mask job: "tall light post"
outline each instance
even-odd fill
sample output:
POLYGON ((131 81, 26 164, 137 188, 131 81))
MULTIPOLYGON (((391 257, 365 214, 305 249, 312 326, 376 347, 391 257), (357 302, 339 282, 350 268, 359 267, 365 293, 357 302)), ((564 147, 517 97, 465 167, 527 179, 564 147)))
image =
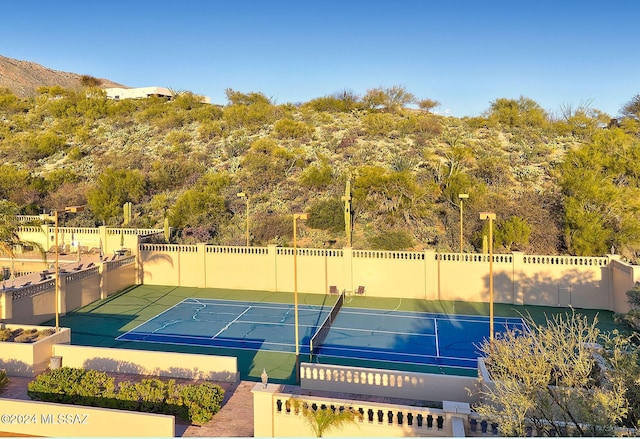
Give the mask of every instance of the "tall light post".
POLYGON ((480 220, 489 220, 489 283, 490 317, 490 339, 491 349, 493 349, 494 335, 494 302, 493 295, 494 297, 493 286, 493 222, 496 218, 496 214, 491 212, 480 212, 480 220))
POLYGON ((241 192, 237 193, 237 197, 244 198, 246 202, 246 246, 248 247, 250 246, 249 229, 249 199, 248 195, 244 192, 241 192))
POLYGON ((293 215, 293 250, 294 272, 294 317, 295 335, 296 373, 296 383, 299 382, 299 326, 298 303, 297 274, 297 219, 304 220, 308 219, 308 213, 297 213, 293 215))
POLYGON ((460 200, 460 253, 463 253, 463 200, 469 198, 469 195, 466 193, 459 193, 458 196, 460 200))
MULTIPOLYGON (((54 234, 55 256, 55 320, 56 332, 59 332, 59 322, 60 300, 60 282, 59 277, 60 273, 59 268, 59 241, 58 237, 59 221, 59 212, 57 209, 52 211, 50 215, 45 215, 41 216, 41 219, 54 220, 54 234)), ((63 212, 79 212, 84 210, 84 206, 70 206, 64 208, 63 212)))

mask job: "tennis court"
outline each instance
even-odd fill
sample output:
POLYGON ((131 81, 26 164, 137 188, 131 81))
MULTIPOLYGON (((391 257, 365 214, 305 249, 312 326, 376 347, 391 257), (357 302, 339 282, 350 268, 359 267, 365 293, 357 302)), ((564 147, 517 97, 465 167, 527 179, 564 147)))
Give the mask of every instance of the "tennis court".
MULTIPOLYGON (((345 307, 337 306, 303 304, 299 306, 299 350, 302 355, 310 355, 312 348, 315 361, 327 362, 329 358, 370 360, 387 362, 475 369, 479 345, 489 337, 489 318, 482 316, 460 315, 345 307), (313 338, 313 348, 309 347, 313 338)), ((267 351, 295 353, 294 334, 294 308, 292 304, 197 298, 190 297, 183 300, 118 337, 118 341, 124 341, 267 351)), ((495 317, 494 327, 497 334, 507 328, 524 330, 524 324, 519 317, 495 317)))

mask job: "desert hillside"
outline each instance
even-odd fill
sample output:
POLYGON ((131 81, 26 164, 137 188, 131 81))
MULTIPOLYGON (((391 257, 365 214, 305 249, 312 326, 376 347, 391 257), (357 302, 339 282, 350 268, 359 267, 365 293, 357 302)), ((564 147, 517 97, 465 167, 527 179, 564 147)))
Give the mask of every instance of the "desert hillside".
POLYGON ((203 104, 199 97, 184 91, 171 100, 160 98, 111 101, 90 77, 53 71, 34 64, 3 59, 2 78, 15 78, 0 90, 0 198, 3 210, 31 214, 72 205, 88 205, 86 212, 64 218, 65 224, 147 227, 163 227, 166 220, 174 231, 172 242, 244 245, 247 209, 249 208, 251 245, 291 245, 293 212, 309 212, 309 220, 299 222, 301 244, 313 247, 340 247, 346 244, 342 196, 349 181, 352 213, 353 247, 371 249, 435 249, 446 251, 482 252, 488 224, 480 219, 480 212, 496 212, 495 233, 496 251, 599 256, 613 251, 635 261, 640 253, 640 123, 640 96, 632 97, 617 119, 585 105, 563 108, 553 115, 528 98, 495 98, 481 117, 459 118, 436 115, 437 102, 416 97, 402 87, 378 88, 359 96, 347 89, 298 104, 275 104, 261 92, 226 90, 228 101, 224 106, 203 104), (462 243, 460 239, 460 207, 463 211, 462 243), (131 215, 122 205, 131 202, 131 215))
MULTIPOLYGON (((83 76, 86 79, 92 76, 54 70, 32 62, 5 57, 0 55, 0 87, 5 87, 12 91, 16 96, 22 97, 26 97, 35 95, 38 88, 44 86, 53 86, 57 85, 64 88, 78 90, 83 87, 83 76)), ((101 87, 121 87, 122 85, 116 83, 105 79, 92 78, 98 80, 101 87)))

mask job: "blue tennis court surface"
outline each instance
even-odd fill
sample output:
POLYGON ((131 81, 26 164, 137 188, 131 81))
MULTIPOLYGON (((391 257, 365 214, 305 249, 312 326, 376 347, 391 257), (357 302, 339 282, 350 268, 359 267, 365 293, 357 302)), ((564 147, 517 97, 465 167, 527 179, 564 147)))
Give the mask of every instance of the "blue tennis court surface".
MULTIPOLYGON (((467 368, 477 368, 478 346, 489 337, 489 317, 453 315, 343 307, 338 314, 321 346, 314 349, 317 358, 333 357, 467 368)), ((116 339, 117 340, 256 350, 265 350, 294 353, 294 307, 290 304, 188 298, 116 339)), ((309 355, 309 342, 329 313, 331 306, 299 305, 299 349, 301 354, 309 355)), ((506 328, 524 330, 524 324, 520 318, 495 317, 494 326, 497 335, 506 328)))

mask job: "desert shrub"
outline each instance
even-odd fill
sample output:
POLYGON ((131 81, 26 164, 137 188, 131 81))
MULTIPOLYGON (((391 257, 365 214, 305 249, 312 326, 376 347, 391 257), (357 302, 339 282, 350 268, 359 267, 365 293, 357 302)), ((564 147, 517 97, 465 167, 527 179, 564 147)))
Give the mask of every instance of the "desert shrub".
POLYGON ((341 201, 337 199, 329 199, 327 200, 319 200, 312 203, 309 209, 309 217, 307 221, 307 225, 312 228, 321 229, 337 233, 345 228, 343 205, 341 201))
POLYGON ((253 232, 256 242, 262 244, 272 243, 276 242, 282 244, 286 243, 292 235, 293 229, 291 218, 277 214, 268 214, 266 215, 261 215, 254 223, 253 232))
POLYGON ((3 328, 1 329, 0 330, 0 342, 8 341, 11 336, 11 330, 7 328, 3 328))
POLYGON ((305 123, 300 121, 296 121, 286 118, 277 121, 274 125, 274 131, 277 137, 281 138, 298 139, 304 138, 309 136, 313 133, 314 129, 310 126, 305 123))
POLYGON ((31 135, 27 138, 23 144, 23 151, 26 158, 32 160, 39 160, 50 156, 54 154, 65 146, 65 139, 52 132, 47 131, 43 133, 31 135))
POLYGON ((82 86, 87 87, 97 87, 101 85, 102 85, 102 80, 99 79, 89 75, 81 75, 80 80, 82 86))
POLYGON ((366 131, 369 136, 388 136, 393 131, 397 129, 397 125, 394 115, 387 113, 370 113, 363 117, 362 121, 366 131))
POLYGON ((6 374, 6 371, 4 370, 0 370, 0 393, 8 386, 9 382, 9 380, 6 374))
POLYGON ((214 139, 218 137, 224 137, 227 131, 225 125, 222 121, 212 120, 208 120, 201 123, 198 129, 198 135, 199 139, 205 141, 214 139))
POLYGON ((326 164, 322 164, 317 166, 313 165, 306 168, 300 175, 300 182, 307 186, 320 188, 329 186, 334 180, 333 171, 330 165, 326 164))
POLYGON ((387 230, 369 237, 367 240, 371 248, 375 250, 404 250, 413 247, 414 243, 412 238, 406 231, 400 230, 387 230))
POLYGON ((67 152, 67 157, 71 160, 76 161, 81 159, 84 155, 83 151, 82 150, 79 146, 72 146, 67 152))

